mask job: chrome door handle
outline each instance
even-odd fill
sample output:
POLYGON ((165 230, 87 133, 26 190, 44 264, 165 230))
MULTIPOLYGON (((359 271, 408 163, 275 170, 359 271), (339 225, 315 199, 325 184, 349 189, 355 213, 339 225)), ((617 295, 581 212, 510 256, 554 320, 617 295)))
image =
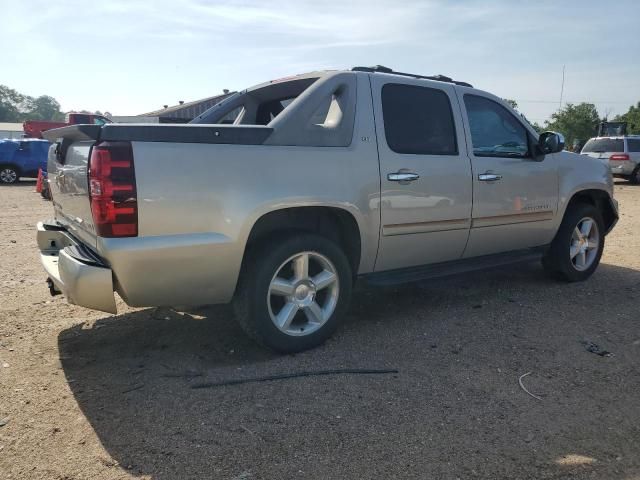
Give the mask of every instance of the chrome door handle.
POLYGON ((478 176, 478 180, 488 182, 497 181, 502 179, 502 175, 495 174, 489 173, 485 173, 483 174, 479 174, 478 176))
POLYGON ((389 181, 402 182, 410 182, 419 179, 419 175, 415 173, 405 172, 398 172, 394 173, 388 173, 387 177, 389 181))

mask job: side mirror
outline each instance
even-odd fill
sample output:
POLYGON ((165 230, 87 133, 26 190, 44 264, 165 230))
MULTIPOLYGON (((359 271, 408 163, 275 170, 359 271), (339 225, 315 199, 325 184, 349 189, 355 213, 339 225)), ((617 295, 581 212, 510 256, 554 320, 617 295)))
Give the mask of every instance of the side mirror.
POLYGON ((557 132, 547 131, 540 134, 538 142, 538 147, 542 154, 546 154, 555 153, 559 152, 563 150, 565 146, 565 139, 563 135, 557 132))

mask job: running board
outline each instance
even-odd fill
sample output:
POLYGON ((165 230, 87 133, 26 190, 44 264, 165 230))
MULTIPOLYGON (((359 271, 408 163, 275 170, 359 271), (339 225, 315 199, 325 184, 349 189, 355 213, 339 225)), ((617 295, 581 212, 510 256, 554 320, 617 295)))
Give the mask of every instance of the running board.
POLYGON ((519 263, 528 263, 540 260, 549 246, 539 247, 503 253, 456 260, 434 264, 372 273, 361 276, 368 284, 379 286, 387 286, 452 276, 475 271, 491 269, 519 263))

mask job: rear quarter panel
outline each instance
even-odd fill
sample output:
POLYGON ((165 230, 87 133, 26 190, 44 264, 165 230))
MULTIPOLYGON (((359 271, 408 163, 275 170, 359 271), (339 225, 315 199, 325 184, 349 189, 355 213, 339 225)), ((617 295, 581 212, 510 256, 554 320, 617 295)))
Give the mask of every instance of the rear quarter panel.
POLYGON ((352 143, 347 147, 310 147, 259 145, 192 144, 153 142, 133 142, 138 197, 139 237, 128 239, 98 239, 98 250, 112 265, 119 291, 130 305, 147 305, 216 303, 229 301, 234 293, 247 239, 254 224, 264 214, 280 209, 304 206, 329 206, 343 209, 352 214, 360 228, 362 252, 359 273, 372 272, 377 251, 379 227, 379 168, 370 92, 367 81, 364 88, 358 87, 358 106, 352 143))

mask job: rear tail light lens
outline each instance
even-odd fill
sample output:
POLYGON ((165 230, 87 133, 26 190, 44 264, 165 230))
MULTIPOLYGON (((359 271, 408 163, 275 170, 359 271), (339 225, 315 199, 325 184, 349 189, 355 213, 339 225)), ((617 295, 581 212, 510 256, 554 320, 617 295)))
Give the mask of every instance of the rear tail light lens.
POLYGON ((138 235, 138 219, 137 196, 133 154, 131 144, 127 142, 103 142, 93 147, 90 159, 89 174, 89 189, 92 215, 97 235, 110 238, 117 237, 132 237, 138 235))
POLYGON ((610 156, 609 160, 616 161, 628 161, 630 158, 628 154, 614 154, 610 156))

